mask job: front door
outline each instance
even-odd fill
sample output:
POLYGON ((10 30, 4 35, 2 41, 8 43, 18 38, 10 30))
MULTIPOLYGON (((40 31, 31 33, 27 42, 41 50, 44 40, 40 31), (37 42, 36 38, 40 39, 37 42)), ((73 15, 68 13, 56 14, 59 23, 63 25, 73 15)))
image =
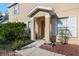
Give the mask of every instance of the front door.
POLYGON ((45 35, 45 18, 44 17, 43 17, 36 18, 37 22, 36 20, 37 24, 37 28, 36 39, 43 39, 45 35))
POLYGON ((40 30, 41 32, 40 35, 41 33, 40 38, 43 39, 44 38, 45 30, 45 20, 42 20, 41 23, 41 29, 40 30))

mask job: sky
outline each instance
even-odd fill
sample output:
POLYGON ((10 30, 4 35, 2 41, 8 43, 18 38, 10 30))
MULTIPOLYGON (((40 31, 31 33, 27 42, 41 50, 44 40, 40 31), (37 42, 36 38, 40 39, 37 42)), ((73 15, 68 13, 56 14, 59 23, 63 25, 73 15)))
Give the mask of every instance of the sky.
POLYGON ((7 10, 8 10, 7 6, 8 8, 8 3, 0 3, 0 12, 1 10, 4 14, 6 11, 7 10))

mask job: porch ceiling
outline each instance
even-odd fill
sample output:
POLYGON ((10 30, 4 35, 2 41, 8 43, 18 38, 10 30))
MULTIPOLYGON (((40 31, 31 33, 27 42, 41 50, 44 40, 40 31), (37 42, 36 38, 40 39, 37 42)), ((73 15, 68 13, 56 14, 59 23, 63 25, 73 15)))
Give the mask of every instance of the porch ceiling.
POLYGON ((54 9, 50 7, 41 6, 37 6, 31 10, 27 15, 28 17, 32 17, 37 13, 40 11, 46 12, 50 14, 51 15, 55 15, 55 13, 54 9))

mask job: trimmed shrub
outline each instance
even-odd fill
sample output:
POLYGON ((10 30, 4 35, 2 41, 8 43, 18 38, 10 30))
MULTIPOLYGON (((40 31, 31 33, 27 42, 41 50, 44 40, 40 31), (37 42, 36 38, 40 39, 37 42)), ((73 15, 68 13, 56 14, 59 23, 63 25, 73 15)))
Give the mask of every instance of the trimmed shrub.
POLYGON ((0 24, 0 43, 10 44, 8 45, 10 45, 9 49, 10 48, 12 49, 10 50, 15 49, 19 46, 23 44, 28 40, 30 40, 30 34, 29 36, 26 30, 27 28, 26 29, 26 24, 18 22, 19 23, 12 23, 0 24))

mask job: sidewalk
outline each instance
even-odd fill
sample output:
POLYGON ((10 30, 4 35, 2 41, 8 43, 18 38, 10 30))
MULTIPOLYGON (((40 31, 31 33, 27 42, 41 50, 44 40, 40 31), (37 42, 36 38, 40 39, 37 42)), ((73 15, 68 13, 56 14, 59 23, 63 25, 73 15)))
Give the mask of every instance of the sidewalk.
POLYGON ((52 52, 39 48, 39 47, 45 43, 45 41, 43 40, 38 40, 22 48, 20 49, 22 50, 16 51, 16 52, 24 56, 64 56, 64 55, 52 52))
POLYGON ((16 52, 24 56, 64 56, 64 55, 52 52, 42 49, 41 49, 37 47, 31 47, 33 48, 28 48, 23 50, 17 51, 16 52))

